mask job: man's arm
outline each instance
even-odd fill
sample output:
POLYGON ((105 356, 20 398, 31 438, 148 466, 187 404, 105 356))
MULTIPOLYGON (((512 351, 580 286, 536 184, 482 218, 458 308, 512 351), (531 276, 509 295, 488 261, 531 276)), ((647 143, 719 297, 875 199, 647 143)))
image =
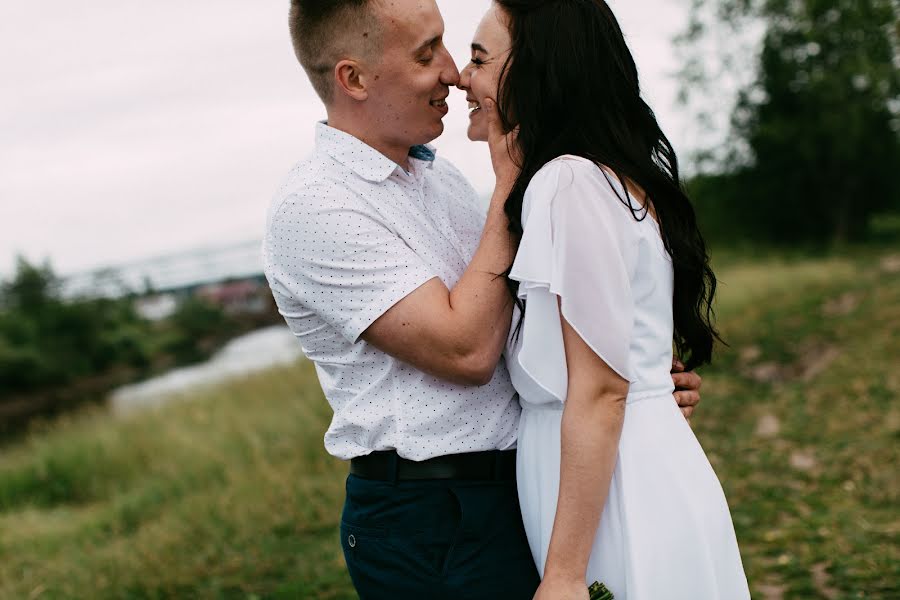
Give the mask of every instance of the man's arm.
POLYGON ((501 180, 495 189, 480 243, 472 261, 457 284, 450 290, 437 278, 431 280, 401 300, 381 316, 363 333, 362 338, 385 352, 436 376, 459 383, 481 385, 490 381, 506 341, 511 320, 513 302, 502 274, 508 269, 515 255, 515 241, 508 229, 508 221, 502 209, 511 186, 501 180))
POLYGON ((519 172, 508 152, 508 137, 502 133, 494 104, 486 101, 484 109, 489 116, 491 154, 497 180, 480 243, 470 264, 451 291, 438 279, 433 279, 420 287, 385 312, 362 334, 362 338, 385 352, 438 377, 464 384, 483 385, 491 379, 506 341, 511 321, 513 302, 502 274, 510 267, 515 256, 517 241, 509 231, 504 205, 519 172))

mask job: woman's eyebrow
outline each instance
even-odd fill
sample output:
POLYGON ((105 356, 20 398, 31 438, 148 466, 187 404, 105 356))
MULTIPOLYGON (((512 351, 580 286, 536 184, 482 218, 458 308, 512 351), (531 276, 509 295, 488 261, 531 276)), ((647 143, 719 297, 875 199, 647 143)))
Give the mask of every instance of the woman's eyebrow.
POLYGON ((485 54, 490 54, 484 46, 477 42, 473 42, 471 45, 471 48, 473 52, 481 52, 485 54))

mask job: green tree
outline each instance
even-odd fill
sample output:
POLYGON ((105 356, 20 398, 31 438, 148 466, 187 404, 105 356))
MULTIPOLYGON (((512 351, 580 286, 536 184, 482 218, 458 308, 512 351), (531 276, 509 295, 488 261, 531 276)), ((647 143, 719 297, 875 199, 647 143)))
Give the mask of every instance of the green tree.
MULTIPOLYGON (((900 31, 900 2, 895 0, 693 0, 691 28, 682 40, 698 49, 711 26, 703 27, 703 15, 713 12, 713 26, 735 31, 761 21, 765 28, 755 82, 740 90, 732 121, 736 147, 746 150, 728 154, 723 166, 730 179, 727 196, 717 199, 720 216, 729 217, 754 236, 781 242, 861 239, 866 235, 871 217, 880 212, 900 210, 900 73, 900 53, 897 42, 900 31)), ((695 86, 705 73, 696 66, 710 57, 695 54, 686 71, 685 84, 695 86)), ((704 190, 713 195, 719 188, 706 182, 704 190)))
POLYGON ((15 277, 11 281, 0 284, 0 308, 4 308, 9 311, 15 311, 30 315, 36 315, 45 310, 47 306, 57 298, 59 287, 59 282, 49 265, 37 266, 31 264, 22 257, 18 257, 15 277))
POLYGON ((235 322, 227 316, 221 308, 201 298, 191 297, 182 301, 175 312, 169 319, 171 330, 171 336, 164 347, 165 351, 173 355, 179 363, 189 363, 205 359, 219 343, 237 331, 235 322))
POLYGON ((129 298, 113 299, 106 298, 64 299, 60 296, 60 282, 48 265, 37 267, 20 258, 15 275, 10 281, 0 284, 0 394, 26 392, 67 384, 75 378, 102 374, 116 367, 145 367, 150 361, 145 340, 152 331, 137 315, 129 298))

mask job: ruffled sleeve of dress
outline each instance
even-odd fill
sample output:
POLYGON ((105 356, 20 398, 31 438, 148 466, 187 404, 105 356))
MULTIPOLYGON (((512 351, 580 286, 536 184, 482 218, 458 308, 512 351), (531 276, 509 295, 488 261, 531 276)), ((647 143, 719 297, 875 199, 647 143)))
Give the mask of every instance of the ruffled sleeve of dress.
POLYGON ((629 356, 634 317, 634 302, 630 285, 635 245, 630 243, 635 235, 633 218, 611 186, 618 183, 612 176, 608 179, 600 168, 584 158, 565 156, 549 162, 532 178, 523 202, 523 234, 510 276, 520 284, 518 294, 527 303, 515 360, 532 381, 561 402, 565 400, 567 389, 567 374, 560 313, 602 360, 627 381, 632 381, 629 356))

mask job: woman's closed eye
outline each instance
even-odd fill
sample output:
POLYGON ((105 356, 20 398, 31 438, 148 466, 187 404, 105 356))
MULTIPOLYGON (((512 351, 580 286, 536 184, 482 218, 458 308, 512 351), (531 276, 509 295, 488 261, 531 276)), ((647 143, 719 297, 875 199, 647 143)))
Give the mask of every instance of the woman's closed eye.
POLYGON ((470 62, 474 65, 477 66, 481 66, 485 64, 485 61, 480 58, 476 57, 473 57, 470 62))

